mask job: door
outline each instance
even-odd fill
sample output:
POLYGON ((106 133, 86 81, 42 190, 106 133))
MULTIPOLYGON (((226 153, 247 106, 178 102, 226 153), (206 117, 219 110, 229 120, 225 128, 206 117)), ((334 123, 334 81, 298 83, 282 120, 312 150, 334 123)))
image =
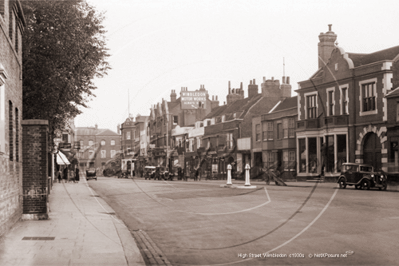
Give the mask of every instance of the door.
POLYGON ((378 137, 375 133, 369 133, 364 137, 366 138, 363 145, 363 163, 371 165, 376 169, 381 169, 381 149, 382 147, 380 141, 378 137))

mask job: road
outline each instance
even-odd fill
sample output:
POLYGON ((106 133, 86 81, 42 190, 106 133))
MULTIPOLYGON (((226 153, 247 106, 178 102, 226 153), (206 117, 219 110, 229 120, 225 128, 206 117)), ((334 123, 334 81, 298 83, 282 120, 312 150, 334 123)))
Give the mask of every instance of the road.
POLYGON ((143 232, 153 242, 165 258, 173 265, 313 265, 397 265, 399 260, 396 244, 399 236, 399 213, 398 209, 399 191, 361 190, 355 190, 352 186, 345 189, 338 189, 336 184, 328 183, 320 183, 292 182, 286 187, 251 182, 258 187, 252 190, 242 189, 219 188, 226 181, 168 181, 170 182, 140 179, 120 179, 99 177, 98 181, 89 180, 90 187, 111 206, 132 232, 143 232))

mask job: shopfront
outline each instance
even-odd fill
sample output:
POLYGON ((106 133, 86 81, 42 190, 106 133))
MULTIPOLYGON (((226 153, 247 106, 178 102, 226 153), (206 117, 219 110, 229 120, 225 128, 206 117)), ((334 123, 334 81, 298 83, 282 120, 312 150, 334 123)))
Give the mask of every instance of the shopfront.
POLYGON ((297 156, 298 160, 297 169, 298 177, 318 177, 321 175, 327 178, 333 178, 339 175, 340 173, 342 163, 347 162, 349 157, 348 146, 348 135, 347 128, 341 128, 327 131, 325 130, 317 132, 297 132, 297 156))

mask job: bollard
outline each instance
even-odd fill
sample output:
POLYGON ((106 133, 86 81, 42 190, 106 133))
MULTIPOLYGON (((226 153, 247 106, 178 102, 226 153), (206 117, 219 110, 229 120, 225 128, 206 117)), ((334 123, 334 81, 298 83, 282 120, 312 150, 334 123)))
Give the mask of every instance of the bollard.
POLYGON ((236 186, 236 188, 241 189, 256 189, 257 187, 258 186, 254 186, 250 184, 250 172, 249 174, 250 167, 248 163, 245 167, 245 182, 244 186, 236 186))
POLYGON ((226 185, 232 185, 232 182, 231 173, 232 168, 231 164, 228 164, 227 169, 228 170, 227 177, 227 181, 226 185))
POLYGON ((250 168, 249 164, 246 164, 245 169, 245 186, 251 186, 250 181, 250 174, 249 172, 250 168))

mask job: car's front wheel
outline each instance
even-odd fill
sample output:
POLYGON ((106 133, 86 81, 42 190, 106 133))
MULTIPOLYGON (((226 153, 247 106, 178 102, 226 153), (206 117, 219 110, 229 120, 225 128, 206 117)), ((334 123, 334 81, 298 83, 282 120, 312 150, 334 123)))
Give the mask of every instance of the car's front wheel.
POLYGON ((361 189, 365 189, 370 190, 370 186, 371 186, 370 180, 366 179, 363 179, 361 185, 361 189))
POLYGON ((340 189, 345 189, 346 187, 346 182, 344 178, 340 178, 339 181, 339 185, 340 189))

